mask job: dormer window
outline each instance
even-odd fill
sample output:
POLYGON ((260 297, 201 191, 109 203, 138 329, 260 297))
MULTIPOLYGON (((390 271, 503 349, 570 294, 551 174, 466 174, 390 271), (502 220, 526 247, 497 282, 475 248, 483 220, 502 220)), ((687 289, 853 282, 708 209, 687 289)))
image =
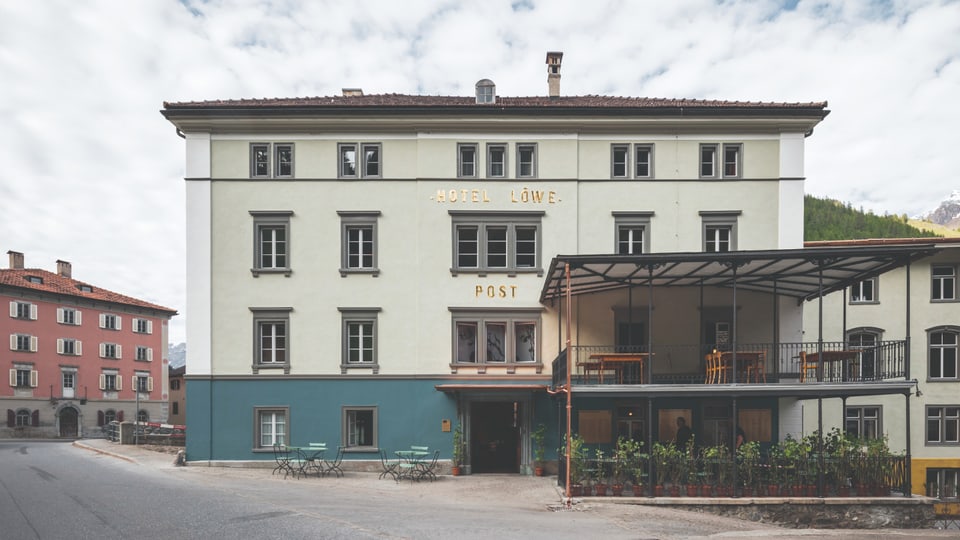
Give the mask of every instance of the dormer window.
POLYGON ((92 293, 93 291, 92 287, 88 285, 82 284, 76 286, 82 292, 92 293))
POLYGON ((480 104, 491 103, 495 103, 495 86, 494 82, 488 79, 482 79, 476 83, 476 103, 480 104))
POLYGON ((25 278, 28 282, 38 284, 42 284, 43 282, 43 278, 38 276, 26 276, 25 278))

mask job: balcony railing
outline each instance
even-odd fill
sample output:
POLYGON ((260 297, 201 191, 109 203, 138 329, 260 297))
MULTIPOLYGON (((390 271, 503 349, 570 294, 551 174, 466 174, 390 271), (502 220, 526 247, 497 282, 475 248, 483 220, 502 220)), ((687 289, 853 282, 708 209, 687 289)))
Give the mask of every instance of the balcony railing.
MULTIPOLYGON (((882 341, 870 346, 853 346, 846 342, 738 343, 735 350, 694 345, 618 346, 573 346, 571 352, 571 382, 575 385, 705 384, 766 384, 786 382, 812 383, 816 382, 849 383, 901 379, 906 377, 906 341, 882 341)), ((566 349, 553 362, 553 377, 555 386, 565 384, 567 366, 566 349)))

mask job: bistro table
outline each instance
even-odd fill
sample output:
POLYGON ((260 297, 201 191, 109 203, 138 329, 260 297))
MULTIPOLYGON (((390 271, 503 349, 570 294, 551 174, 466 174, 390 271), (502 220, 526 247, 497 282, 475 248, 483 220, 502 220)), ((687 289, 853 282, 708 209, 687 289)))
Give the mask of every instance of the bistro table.
POLYGON ((604 372, 609 369, 615 372, 618 384, 623 384, 627 378, 625 374, 630 366, 635 366, 637 370, 636 380, 638 384, 644 384, 644 368, 646 360, 654 353, 638 352, 611 352, 607 353, 594 353, 589 356, 590 361, 581 363, 580 366, 584 368, 585 374, 589 380, 589 372, 593 370, 597 371, 599 384, 604 384, 604 372))
POLYGON ((394 453, 401 459, 397 468, 397 482, 404 478, 419 481, 423 471, 424 460, 429 454, 429 450, 412 449, 410 450, 399 450, 394 453))
MULTIPOLYGON (((736 351, 738 374, 743 376, 738 377, 738 382, 766 382, 765 367, 765 353, 762 351, 736 351)), ((726 351, 721 353, 721 369, 732 370, 734 353, 733 351, 726 351)))
POLYGON ((297 476, 302 475, 315 474, 319 477, 323 475, 324 469, 323 455, 326 450, 326 443, 311 443, 307 446, 292 446, 288 447, 291 451, 296 452, 297 458, 290 460, 295 467, 297 476))

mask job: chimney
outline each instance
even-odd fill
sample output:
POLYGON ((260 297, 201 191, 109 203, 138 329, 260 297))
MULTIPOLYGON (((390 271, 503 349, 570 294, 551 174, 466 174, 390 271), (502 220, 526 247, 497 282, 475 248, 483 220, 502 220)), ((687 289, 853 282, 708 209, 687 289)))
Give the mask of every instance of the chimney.
POLYGON ((9 269, 24 269, 24 257, 23 253, 17 252, 11 250, 7 252, 9 257, 9 269))
POLYGON ((563 54, 562 52, 547 52, 546 56, 546 60, 548 76, 548 94, 550 98, 558 98, 560 95, 560 71, 563 54))
POLYGON ((67 278, 72 278, 72 266, 70 262, 65 261, 61 260, 56 260, 57 268, 57 273, 61 276, 67 278))
POLYGON ((363 90, 360 88, 342 88, 342 97, 356 97, 363 96, 363 90))

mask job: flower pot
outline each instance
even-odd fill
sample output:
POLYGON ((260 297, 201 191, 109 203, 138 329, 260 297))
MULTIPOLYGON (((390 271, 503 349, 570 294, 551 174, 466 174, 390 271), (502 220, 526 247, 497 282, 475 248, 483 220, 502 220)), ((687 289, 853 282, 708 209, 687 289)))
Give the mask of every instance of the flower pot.
POLYGON ((804 496, 804 489, 802 485, 795 485, 791 486, 791 495, 795 497, 800 497, 804 496))
MULTIPOLYGON (((632 493, 634 497, 640 497, 644 496, 644 486, 640 484, 636 484, 632 485, 632 493)), ((662 485, 661 488, 662 490, 662 485)))
POLYGON ((839 497, 848 497, 851 495, 850 491, 850 487, 846 486, 841 486, 837 488, 837 493, 839 497))
POLYGON ((461 472, 461 467, 455 465, 451 467, 451 472, 453 476, 460 476, 462 471, 461 472))
POLYGON ((780 492, 780 486, 778 485, 768 485, 768 495, 771 497, 778 497, 781 495, 780 492))
POLYGON ((752 486, 744 486, 742 489, 742 496, 745 497, 753 497, 754 495, 754 490, 752 486))
POLYGON ((712 497, 713 493, 713 489, 711 485, 705 484, 700 486, 699 492, 701 497, 712 497))
POLYGON ((808 497, 816 497, 817 495, 817 486, 815 485, 806 485, 805 488, 805 496, 808 497))
POLYGON ((697 497, 699 494, 699 485, 689 484, 686 487, 686 493, 688 497, 697 497))
POLYGON ((582 484, 582 496, 592 496, 593 492, 593 487, 589 485, 584 484, 583 486, 582 484))
POLYGON ((539 466, 538 466, 534 468, 534 470, 535 476, 540 477, 544 476, 544 471, 543 467, 539 466))
POLYGON ((864 497, 868 496, 869 492, 868 486, 864 484, 858 484, 856 487, 856 495, 859 497, 864 497))
POLYGON ((608 486, 606 484, 598 483, 595 486, 595 496, 601 497, 602 496, 606 496, 607 494, 607 490, 608 486))
POLYGON ((613 484, 612 486, 611 484, 611 489, 612 495, 616 497, 622 495, 624 487, 622 484, 613 484))
POLYGON ((680 495, 680 489, 678 485, 671 485, 668 490, 671 497, 679 497, 680 495))
POLYGON ((664 493, 664 486, 660 484, 658 484, 654 486, 654 496, 657 497, 663 497, 664 493))
POLYGON ((570 493, 571 497, 579 497, 583 495, 583 486, 580 484, 570 484, 570 493))

